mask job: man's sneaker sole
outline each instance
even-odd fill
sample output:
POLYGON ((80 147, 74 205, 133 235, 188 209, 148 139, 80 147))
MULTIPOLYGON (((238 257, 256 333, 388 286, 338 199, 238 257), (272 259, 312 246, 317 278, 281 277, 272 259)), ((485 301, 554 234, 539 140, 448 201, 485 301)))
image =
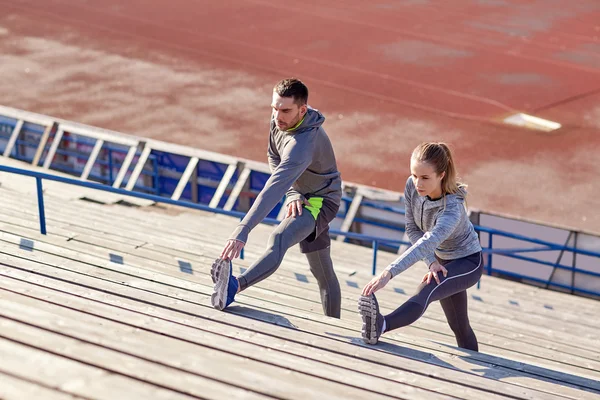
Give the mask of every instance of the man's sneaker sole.
POLYGON ((228 289, 230 273, 230 265, 229 261, 221 259, 217 259, 213 264, 211 268, 211 276, 214 284, 213 293, 211 296, 211 300, 212 306, 216 309, 221 310, 225 309, 227 302, 228 289))
POLYGON ((377 308, 373 296, 361 296, 358 303, 358 308, 363 321, 362 330, 362 336, 364 343, 374 345, 378 343, 377 328, 377 308))

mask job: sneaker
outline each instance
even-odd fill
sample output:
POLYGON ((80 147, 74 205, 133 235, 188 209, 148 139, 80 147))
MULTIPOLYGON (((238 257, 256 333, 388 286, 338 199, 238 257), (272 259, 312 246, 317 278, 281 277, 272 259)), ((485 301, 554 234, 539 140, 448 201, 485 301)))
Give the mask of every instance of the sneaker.
POLYGON ((374 294, 367 296, 360 296, 358 304, 358 308, 363 321, 362 332, 363 341, 367 344, 373 345, 377 343, 382 331, 384 321, 384 317, 379 311, 379 306, 376 298, 374 294))
POLYGON ((211 276, 214 284, 213 293, 211 296, 211 301, 214 308, 219 310, 223 310, 233 302, 239 286, 237 279, 234 278, 232 274, 232 265, 231 261, 218 258, 213 264, 211 268, 211 276))

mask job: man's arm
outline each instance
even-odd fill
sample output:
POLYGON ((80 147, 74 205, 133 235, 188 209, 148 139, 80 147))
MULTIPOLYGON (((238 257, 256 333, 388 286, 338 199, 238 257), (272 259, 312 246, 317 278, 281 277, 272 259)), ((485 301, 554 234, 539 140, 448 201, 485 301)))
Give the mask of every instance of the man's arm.
MULTIPOLYGON (((270 135, 268 150, 268 161, 271 172, 273 174, 279 165, 281 160, 277 152, 275 143, 273 141, 273 128, 270 135)), ((304 200, 304 197, 301 193, 290 187, 286 194, 286 198, 285 202, 284 207, 288 205, 291 202, 297 200, 304 200)))
MULTIPOLYGON (((268 160, 270 169, 272 175, 279 165, 281 160, 277 151, 276 146, 273 140, 273 128, 272 126, 270 137, 268 149, 268 160)), ((290 187, 286 194, 286 198, 283 207, 288 207, 292 201, 301 200, 299 201, 305 202, 305 198, 301 193, 290 187)), ((288 210, 288 217, 290 214, 292 210, 288 210)), ((299 212, 301 213, 301 208, 299 212)))
MULTIPOLYGON (((272 209, 276 206, 292 185, 301 175, 312 162, 313 147, 313 141, 311 136, 305 136, 300 138, 292 138, 287 144, 281 157, 281 161, 257 197, 253 205, 242 221, 234 231, 229 239, 233 239, 241 242, 246 243, 249 232, 265 218, 272 209)), ((311 133, 307 132, 303 135, 308 135, 311 133)))
POLYGON ((272 129, 269 138, 269 142, 267 155, 269 167, 270 167, 271 173, 274 173, 281 161, 280 157, 276 149, 276 145, 273 141, 272 129))

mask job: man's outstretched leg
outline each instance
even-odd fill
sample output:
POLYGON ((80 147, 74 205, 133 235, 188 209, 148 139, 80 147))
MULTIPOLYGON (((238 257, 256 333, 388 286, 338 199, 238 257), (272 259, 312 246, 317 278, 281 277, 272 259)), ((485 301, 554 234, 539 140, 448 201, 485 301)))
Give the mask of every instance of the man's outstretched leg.
POLYGON ((322 305, 323 306, 324 314, 331 317, 340 318, 341 308, 341 294, 339 282, 335 273, 330 253, 330 246, 324 249, 312 252, 306 254, 309 263, 310 269, 317 281, 319 286, 322 305))
POLYGON ((237 279, 233 277, 229 265, 229 261, 217 260, 213 266, 212 276, 215 283, 212 303, 214 307, 221 310, 228 306, 234 299, 235 293, 255 284, 266 278, 278 269, 287 250, 291 247, 299 243, 315 231, 315 219, 309 212, 305 212, 298 216, 284 219, 271 235, 269 239, 266 252, 242 274, 237 279))

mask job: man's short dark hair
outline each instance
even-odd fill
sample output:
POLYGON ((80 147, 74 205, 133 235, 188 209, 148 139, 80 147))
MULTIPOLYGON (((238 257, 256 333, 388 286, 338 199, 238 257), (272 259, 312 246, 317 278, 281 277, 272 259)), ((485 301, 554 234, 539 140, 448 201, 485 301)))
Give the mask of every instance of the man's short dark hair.
POLYGON ((282 80, 275 85, 274 90, 279 96, 284 97, 291 97, 294 99, 294 103, 300 106, 307 104, 308 100, 308 88, 299 79, 293 78, 290 78, 282 80))

